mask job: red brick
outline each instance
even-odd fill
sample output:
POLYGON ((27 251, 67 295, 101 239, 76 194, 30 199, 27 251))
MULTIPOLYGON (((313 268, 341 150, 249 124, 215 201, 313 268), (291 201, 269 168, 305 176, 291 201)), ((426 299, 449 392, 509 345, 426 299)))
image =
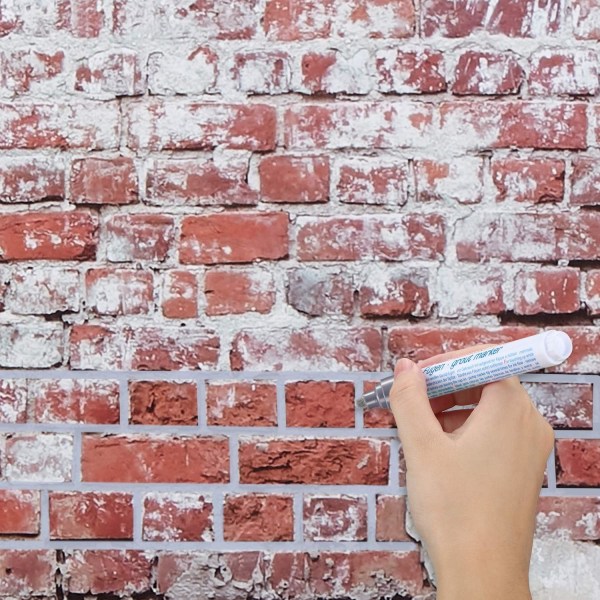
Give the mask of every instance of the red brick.
POLYGON ((362 438, 308 439, 289 438, 285 439, 253 438, 241 438, 239 448, 240 483, 289 483, 355 485, 387 485, 388 481, 390 444, 387 440, 362 438))
POLYGON ((506 200, 511 201, 538 203, 551 202, 560 202, 564 196, 565 164, 563 160, 551 159, 509 159, 494 159, 491 164, 493 182, 497 190, 496 195, 496 201, 506 200))
POLYGON ((28 381, 28 397, 35 422, 46 423, 77 423, 100 424, 119 424, 119 386, 118 381, 87 379, 41 379, 28 381))
POLYGON ((585 301, 588 311, 592 315, 600 315, 600 270, 593 270, 586 273, 585 288, 585 301))
POLYGON ((148 592, 151 586, 153 565, 153 557, 147 551, 126 549, 128 550, 74 550, 66 554, 63 569, 63 589, 71 594, 106 594, 111 593, 128 594, 148 592))
POLYGON ((525 0, 518 3, 502 0, 494 4, 490 15, 490 4, 484 0, 425 0, 421 7, 423 34, 427 36, 439 35, 452 38, 465 37, 480 31, 512 37, 536 37, 557 34, 562 18, 562 8, 559 0, 551 0, 544 2, 537 0, 525 0))
POLYGON ((376 537, 377 541, 412 541, 406 532, 405 525, 406 496, 377 495, 376 508, 376 537))
POLYGON ((144 505, 142 539, 146 541, 162 542, 177 541, 201 541, 210 542, 214 540, 213 527, 213 512, 212 501, 207 496, 194 493, 154 493, 145 494, 144 505))
POLYGON ((590 326, 588 327, 561 327, 572 339, 573 347, 573 351, 569 358, 562 364, 552 369, 552 371, 570 373, 585 373, 598 374, 600 371, 600 332, 597 327, 590 326))
POLYGON ((373 89, 373 83, 370 73, 372 69, 372 57, 369 51, 365 49, 361 49, 348 56, 338 50, 328 50, 320 52, 310 52, 303 54, 301 58, 302 78, 301 85, 294 90, 306 94, 316 94, 314 95, 343 93, 350 94, 367 94, 373 89))
POLYGON ((86 305, 89 310, 100 315, 129 315, 148 314, 153 309, 153 298, 154 294, 153 275, 152 271, 108 268, 89 269, 85 274, 86 296, 87 300, 86 305))
POLYGON ((107 492, 64 492, 52 491, 49 495, 50 538, 67 540, 90 539, 129 540, 133 539, 133 510, 132 497, 131 493, 107 492))
POLYGON ((57 16, 56 27, 60 30, 66 30, 75 37, 84 38, 96 38, 100 36, 105 23, 105 15, 103 10, 96 0, 57 0, 56 4, 57 8, 57 16))
POLYGON ((71 466, 73 458, 73 436, 69 434, 55 433, 16 433, 5 436, 5 447, 3 459, 3 477, 10 482, 41 482, 46 483, 71 481, 71 466))
POLYGON ((27 416, 27 381, 19 379, 0 379, 0 423, 25 423, 27 416))
POLYGON ((0 491, 0 535, 35 535, 39 534, 40 528, 40 491, 18 490, 5 489, 0 491))
POLYGON ((416 19, 414 3, 410 0, 344 0, 339 3, 339 9, 336 32, 340 37, 359 38, 389 38, 393 39, 413 37, 416 27, 416 19))
POLYGON ((559 51, 552 49, 535 53, 530 59, 529 92, 532 96, 538 95, 542 96, 555 95, 596 95, 599 89, 598 72, 598 60, 594 51, 588 50, 581 50, 559 51))
POLYGON ((455 234, 457 259, 475 262, 488 261, 491 257, 510 262, 517 261, 555 261, 560 259, 575 260, 597 260, 600 241, 600 215, 586 212, 567 214, 536 214, 520 213, 504 214, 479 212, 472 215, 459 222, 455 234))
POLYGON ((294 537, 293 508, 293 500, 291 496, 264 494, 254 494, 236 495, 228 494, 225 498, 223 510, 224 530, 224 540, 229 541, 292 541, 294 537), (275 514, 278 518, 273 518, 275 514))
POLYGON ((262 159, 259 165, 260 185, 261 197, 263 201, 274 202, 299 202, 303 203, 318 202, 327 202, 329 195, 329 180, 330 176, 329 161, 327 157, 268 156, 262 159))
POLYGON ((106 102, 101 103, 95 102, 24 102, 0 103, 0 118, 3 124, 0 134, 0 148, 9 149, 29 149, 52 148, 61 150, 75 148, 90 150, 116 149, 118 145, 119 119, 119 111, 116 103, 106 102))
POLYGON ((96 53, 78 62, 75 74, 74 90, 82 92, 91 97, 101 99, 109 99, 118 97, 142 95, 145 91, 145 75, 142 70, 141 60, 137 52, 127 49, 121 48, 116 50, 112 50, 96 53))
POLYGON ((275 259, 286 258, 288 251, 288 213, 229 213, 221 214, 192 216, 184 217, 182 224, 180 254, 180 261, 185 264, 205 264, 243 262, 251 262, 257 259, 275 259))
POLYGON ((600 175, 598 171, 598 160, 594 158, 579 156, 573 159, 573 170, 571 176, 571 204, 577 205, 594 206, 600 205, 600 175))
POLYGON ((334 0, 326 0, 322 1, 308 0, 297 1, 291 0, 267 0, 263 19, 261 19, 267 39, 279 41, 290 41, 311 40, 319 38, 327 38, 331 35, 335 8, 334 0))
POLYGON ((545 496, 539 498, 537 519, 536 536, 559 534, 573 540, 586 541, 600 541, 600 521, 597 517, 600 513, 600 499, 596 497, 559 497, 545 496))
POLYGON ((284 114, 284 144, 286 148, 368 149, 399 148, 412 148, 426 146, 433 132, 433 107, 429 104, 410 102, 399 103, 377 102, 351 102, 341 101, 333 104, 299 105, 288 108, 284 114))
POLYGON ((229 481, 229 453, 228 442, 225 437, 203 437, 181 436, 175 437, 135 435, 109 435, 83 434, 81 469, 83 481, 145 483, 224 483, 229 481))
POLYGON ((416 189, 417 201, 441 201, 445 203, 456 202, 465 204, 478 203, 483 199, 483 160, 475 157, 463 157, 446 161, 438 161, 425 159, 415 161, 416 189))
POLYGON ((393 48, 381 50, 376 53, 376 67, 378 79, 378 90, 385 93, 433 93, 445 91, 447 87, 443 54, 438 51, 424 49, 417 51, 406 51, 393 48))
POLYGON ((421 316, 427 316, 431 313, 432 305, 429 294, 429 273, 423 270, 417 271, 411 271, 392 269, 388 267, 378 268, 372 267, 363 279, 364 283, 359 287, 359 303, 361 315, 368 317, 387 316, 402 316, 406 315, 421 316))
POLYGON ((438 296, 431 299, 433 303, 437 302, 438 316, 451 318, 475 315, 495 315, 507 309, 504 297, 503 285, 507 283, 507 275, 503 270, 489 267, 482 268, 478 266, 465 269, 466 268, 453 267, 441 267, 437 270, 438 280, 436 291, 438 296))
POLYGON ((291 75, 291 59, 288 53, 280 51, 260 51, 256 52, 237 52, 233 58, 233 65, 229 71, 237 90, 250 94, 282 94, 290 91, 291 75))
MULTIPOLYGON (((363 412, 363 422, 365 428, 395 428, 396 426, 394 415, 389 409, 370 409, 363 412)), ((372 391, 379 382, 377 381, 365 381, 363 384, 363 394, 372 391)))
POLYGON ((528 382, 523 384, 540 412, 555 429, 592 429, 592 419, 593 405, 591 384, 553 383, 532 383, 528 382))
POLYGON ((528 315, 541 313, 552 314, 576 312, 580 307, 579 284, 579 270, 574 268, 553 268, 547 267, 542 270, 532 271, 521 271, 516 275, 515 284, 515 313, 528 315))
POLYGON ((6 305, 8 309, 17 314, 35 314, 48 315, 66 312, 78 312, 80 308, 80 274, 76 269, 43 267, 13 271, 8 292, 6 298, 6 305))
POLYGON ((230 358, 232 370, 299 370, 334 371, 338 370, 375 371, 379 370, 382 356, 382 339, 380 330, 373 328, 335 328, 330 326, 324 329, 315 327, 292 330, 262 328, 250 331, 240 330, 233 339, 230 358))
POLYGON ((89 158, 73 160, 71 167, 71 179, 70 183, 71 199, 75 204, 111 204, 118 205, 134 203, 138 198, 138 181, 135 166, 132 159, 125 157, 119 157, 112 159, 103 159, 89 158))
POLYGON ((286 426, 291 427, 355 427, 355 416, 354 401, 355 395, 353 382, 307 381, 300 381, 286 384, 285 389, 286 413, 286 426))
POLYGON ((198 425, 197 397, 196 384, 184 382, 154 381, 129 381, 130 423, 146 425, 198 425))
POLYGON ((19 323, 12 325, 0 325, 0 367, 11 368, 42 368, 55 367, 63 364, 64 344, 63 323, 36 323, 19 323))
POLYGON ((600 6, 596 0, 574 0, 571 6, 571 14, 575 39, 588 39, 595 40, 600 39, 600 6))
POLYGON ((219 350, 219 339, 212 331, 194 328, 183 329, 174 327, 115 327, 83 324, 72 326, 70 338, 70 367, 75 369, 116 370, 170 370, 216 368, 219 350))
POLYGON ((0 215, 0 255, 4 261, 27 260, 83 260, 94 259, 96 254, 98 225, 96 216, 86 211, 72 211, 70 212, 39 212, 13 213, 0 215))
POLYGON ((497 103, 488 103, 465 101, 443 103, 440 105, 441 119, 441 138, 453 139, 453 145, 457 148, 468 150, 499 148, 570 149, 587 149, 587 104, 582 102, 534 102, 516 101, 497 103))
POLYGON ((556 479, 558 487, 600 487, 600 439, 557 439, 556 444, 556 464, 557 470, 556 479))
POLYGON ((361 157, 360 159, 348 160, 338 164, 336 183, 336 191, 337 197, 340 202, 352 204, 372 204, 401 205, 405 204, 408 198, 408 163, 404 160, 397 160, 389 164, 382 164, 382 159, 378 157, 376 159, 361 157))
POLYGON ((158 205, 210 206, 215 205, 253 205, 258 203, 258 193, 247 184, 248 172, 248 160, 244 157, 228 156, 226 165, 218 164, 211 160, 187 159, 154 160, 149 163, 148 170, 146 195, 148 203, 158 205))
POLYGON ((343 496, 305 496, 303 504, 303 531, 305 540, 318 541, 367 541, 367 502, 365 496, 343 496))
POLYGON ((206 314, 210 316, 254 312, 265 314, 271 311, 275 301, 275 289, 272 273, 264 270, 244 271, 229 271, 212 269, 206 272, 205 277, 206 314))
POLYGON ((287 280, 287 303, 298 311, 313 316, 319 316, 331 314, 339 314, 350 315, 353 311, 353 293, 354 287, 351 275, 342 271, 338 268, 329 268, 323 267, 309 268, 297 268, 288 273, 287 280))
POLYGON ((216 92, 219 61, 218 55, 208 46, 199 46, 190 53, 186 48, 181 49, 176 46, 166 52, 156 51, 149 54, 146 64, 148 81, 148 91, 153 95, 200 94, 216 92))
POLYGON ((39 91, 53 88, 44 84, 52 83, 56 86, 57 80, 63 73, 65 53, 61 50, 50 54, 38 50, 29 49, 25 50, 7 50, 0 52, 0 84, 3 90, 9 91, 16 95, 26 94, 32 90, 39 91))
POLYGON ((221 383, 212 381, 207 383, 206 391, 207 425, 247 427, 258 426, 268 427, 277 425, 277 398, 276 387, 273 383, 265 382, 241 382, 221 383))
POLYGON ((138 260, 146 260, 164 262, 167 258, 168 254, 174 243, 175 236, 174 219, 169 216, 150 214, 139 214, 123 215, 115 214, 104 221, 104 230, 107 246, 107 259, 112 262, 132 262, 138 260))
POLYGON ((56 592, 55 574, 58 568, 56 557, 56 550, 0 550, 0 571, 3 575, 0 579, 0 594, 13 598, 27 598, 52 597, 56 592))
POLYGON ((57 158, 42 158, 5 157, 0 159, 0 202, 4 203, 21 202, 33 202, 53 200, 59 200, 64 198, 65 183, 64 166, 61 160, 57 158))
POLYGON ((131 104, 125 118, 125 125, 127 136, 127 146, 133 150, 207 150, 223 146, 228 148, 258 151, 267 151, 275 149, 276 131, 276 116, 275 107, 257 104, 240 105, 220 104, 210 104, 176 100, 162 101, 158 99, 141 103, 131 104), (180 126, 185 121, 185 127, 180 126))
POLYGON ((374 260, 391 260, 400 261, 415 258, 436 259, 442 255, 445 245, 445 222, 439 214, 402 214, 400 215, 378 215, 335 217, 298 217, 296 221, 298 227, 297 252, 299 260, 308 261, 331 260, 339 261, 374 260))
POLYGON ((470 50, 462 53, 459 57, 454 73, 454 78, 451 89, 455 95, 490 95, 515 94, 519 92, 524 78, 524 72, 515 55, 511 53, 485 52, 477 50, 470 50))
POLYGON ((163 315, 168 318, 180 319, 193 318, 198 316, 198 281, 195 273, 181 270, 171 270, 164 273, 164 279, 162 309, 163 315))

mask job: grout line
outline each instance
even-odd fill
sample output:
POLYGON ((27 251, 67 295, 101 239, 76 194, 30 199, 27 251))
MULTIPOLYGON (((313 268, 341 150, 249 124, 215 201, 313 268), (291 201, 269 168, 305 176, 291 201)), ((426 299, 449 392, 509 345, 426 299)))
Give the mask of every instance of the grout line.
POLYGON ((301 491, 293 496, 294 540, 295 542, 304 544, 304 538, 303 521, 304 517, 303 512, 303 506, 304 494, 301 491))
MULTIPOLYGON (((355 405, 355 428, 363 430, 364 426, 364 410, 355 405)), ((355 398, 361 398, 364 392, 364 387, 363 382, 364 381, 360 380, 355 383, 355 398)))
POLYGON ((225 495, 222 491, 218 490, 210 494, 213 510, 213 522, 214 540, 213 544, 219 544, 224 542, 224 523, 223 508, 225 495))
POLYGON ((228 437, 229 444, 229 448, 230 480, 229 482, 231 486, 235 486, 239 484, 239 471, 238 448, 238 438, 237 434, 233 434, 228 437))
POLYGON ((206 380, 203 378, 198 378, 196 382, 197 388, 197 404, 198 426, 199 430, 204 433, 208 429, 207 396, 207 391, 206 380))
POLYGON ((593 396, 591 397, 593 398, 592 429, 599 438, 600 436, 600 380, 596 380, 593 385, 592 392, 593 396))
POLYGON ((125 432, 129 424, 130 412, 129 394, 128 383, 126 380, 119 380, 119 405, 120 409, 119 416, 119 430, 125 432))
POLYGON ((286 411, 285 388, 285 379, 280 375, 278 375, 276 381, 276 395, 277 417, 277 430, 283 431, 287 429, 287 416, 286 411))
POLYGON ((376 543, 376 496, 373 492, 366 495, 367 509, 367 541, 370 543, 376 543))
POLYGON ((133 509, 133 541, 137 543, 142 543, 143 527, 143 518, 144 514, 143 507, 143 501, 142 496, 144 495, 142 491, 134 490, 132 499, 133 509))
POLYGON ((555 451, 554 444, 549 457, 547 461, 547 485, 546 489, 554 495, 557 491, 556 484, 556 474, 555 451))
POLYGON ((39 541, 45 545, 49 544, 50 538, 50 525, 49 521, 50 517, 49 504, 49 495, 50 493, 48 489, 40 490, 40 524, 39 541))
POLYGON ((73 484, 81 484, 81 472, 82 450, 82 433, 79 431, 73 431, 73 447, 72 470, 71 477, 73 484))

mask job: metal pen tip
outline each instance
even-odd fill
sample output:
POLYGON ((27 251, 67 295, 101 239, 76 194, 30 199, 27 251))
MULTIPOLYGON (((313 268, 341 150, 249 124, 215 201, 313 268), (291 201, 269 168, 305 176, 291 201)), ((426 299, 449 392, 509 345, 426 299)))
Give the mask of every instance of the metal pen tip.
POLYGON ((356 398, 355 401, 356 406, 363 409, 367 406, 364 396, 362 397, 356 398))

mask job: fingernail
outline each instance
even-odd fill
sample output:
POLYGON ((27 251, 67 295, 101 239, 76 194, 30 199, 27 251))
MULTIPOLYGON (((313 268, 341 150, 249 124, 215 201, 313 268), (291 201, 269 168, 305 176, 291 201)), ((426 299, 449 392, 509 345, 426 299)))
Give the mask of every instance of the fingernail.
POLYGON ((407 358, 401 358, 396 365, 395 372, 396 374, 401 372, 413 370, 416 366, 414 362, 407 358))

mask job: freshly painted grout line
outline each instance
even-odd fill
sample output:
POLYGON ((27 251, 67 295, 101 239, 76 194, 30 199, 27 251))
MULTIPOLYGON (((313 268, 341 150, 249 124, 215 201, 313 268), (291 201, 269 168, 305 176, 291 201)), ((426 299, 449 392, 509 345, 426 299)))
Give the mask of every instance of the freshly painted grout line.
POLYGON ((40 526, 39 541, 42 545, 46 545, 50 542, 49 505, 49 490, 40 490, 40 526))
POLYGON ((216 490, 209 495, 205 495, 211 498, 213 509, 213 522, 214 540, 211 545, 224 543, 223 530, 224 523, 223 506, 225 493, 220 490, 216 490))
POLYGON ((276 381, 276 398, 277 420, 277 429, 280 431, 284 431, 286 428, 286 421, 287 417, 286 413, 285 390, 285 381, 283 377, 279 376, 276 381))
POLYGON ((230 482, 230 485, 233 487, 239 484, 239 471, 238 448, 238 438, 237 434, 231 434, 228 439, 229 443, 230 482))
POLYGON ((200 431, 206 431, 207 427, 208 418, 207 405, 207 394, 206 381, 203 379, 201 379, 196 382, 197 386, 197 403, 198 425, 200 431))
POLYGON ((553 448, 547 462, 547 490, 556 493, 556 476, 555 455, 555 451, 554 446, 553 448))
MULTIPOLYGON (((356 405, 355 407, 355 428, 359 430, 364 428, 364 411, 356 405)), ((364 394, 364 390, 363 381, 357 381, 355 384, 355 394, 358 399, 364 394)))
POLYGON ((393 489, 399 488, 400 483, 399 478, 400 478, 399 469, 400 462, 399 458, 400 446, 399 438, 395 437, 391 440, 390 449, 389 476, 389 486, 393 489))
POLYGON ((81 432, 75 431, 73 433, 73 448, 72 471, 72 480, 73 484, 81 484, 81 472, 82 450, 82 437, 81 432))
POLYGON ((133 508, 133 541, 136 543, 142 543, 143 525, 143 500, 142 498, 143 492, 134 489, 132 498, 133 508))
POLYGON ((598 435, 600 438, 600 379, 594 383, 593 390, 593 413, 592 417, 593 429, 598 435))
POLYGON ((130 412, 129 392, 128 385, 126 381, 121 380, 119 383, 119 396, 120 418, 120 425, 119 429, 122 431, 126 431, 129 424, 130 412))
POLYGON ((304 494, 300 492, 293 495, 293 504, 294 542, 304 545, 304 534, 303 525, 304 521, 303 514, 303 504, 304 494))
POLYGON ((366 494, 367 508, 367 541, 370 543, 376 543, 376 498, 374 494, 366 494))

